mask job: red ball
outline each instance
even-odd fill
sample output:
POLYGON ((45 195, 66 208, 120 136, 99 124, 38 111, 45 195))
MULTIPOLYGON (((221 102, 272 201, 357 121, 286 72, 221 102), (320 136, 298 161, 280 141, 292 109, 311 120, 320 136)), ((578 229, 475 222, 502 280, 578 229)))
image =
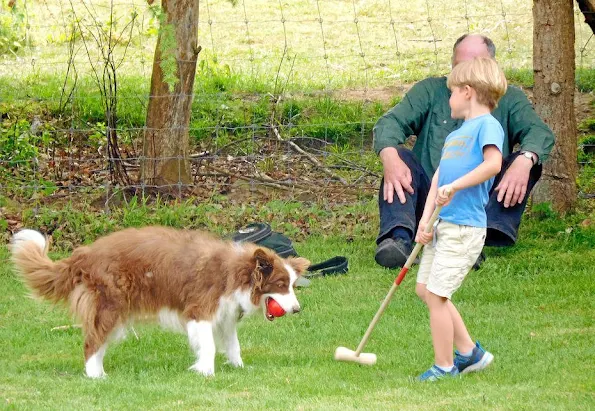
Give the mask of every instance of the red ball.
POLYGON ((267 304, 267 308, 269 313, 275 317, 280 317, 284 315, 286 313, 284 309, 279 305, 277 301, 272 298, 269 298, 267 304))

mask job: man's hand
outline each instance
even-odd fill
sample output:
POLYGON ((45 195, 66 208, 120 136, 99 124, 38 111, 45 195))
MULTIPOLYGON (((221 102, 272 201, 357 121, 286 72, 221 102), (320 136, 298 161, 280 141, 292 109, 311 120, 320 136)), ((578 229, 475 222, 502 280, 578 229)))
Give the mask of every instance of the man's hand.
POLYGON ((498 192, 497 201, 500 202, 504 201, 503 205, 507 208, 522 203, 526 195, 530 172, 533 165, 531 160, 523 156, 518 156, 509 167, 503 176, 499 184, 495 189, 498 192))
POLYGON ((400 158, 396 148, 390 147, 385 147, 380 153, 380 158, 382 162, 384 171, 384 181, 383 194, 384 200, 391 204, 393 201, 395 191, 402 205, 406 202, 405 190, 412 195, 414 191, 411 185, 412 181, 411 171, 408 167, 400 158))
POLYGON ((416 234, 415 241, 416 242, 420 243, 425 245, 432 241, 433 235, 433 229, 428 233, 425 232, 426 227, 427 225, 427 221, 420 221, 418 225, 418 229, 416 234))

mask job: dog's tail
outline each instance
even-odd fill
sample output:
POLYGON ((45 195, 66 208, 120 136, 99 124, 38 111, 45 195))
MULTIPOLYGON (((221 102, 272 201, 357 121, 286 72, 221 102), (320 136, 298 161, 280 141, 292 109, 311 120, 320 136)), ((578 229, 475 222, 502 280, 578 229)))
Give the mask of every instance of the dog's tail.
POLYGON ((28 229, 24 229, 15 234, 12 239, 11 244, 12 260, 24 281, 31 291, 38 296, 43 297, 51 301, 56 302, 67 299, 76 284, 75 273, 72 272, 69 265, 61 261, 53 262, 47 255, 48 247, 48 243, 43 235, 37 231, 28 229))

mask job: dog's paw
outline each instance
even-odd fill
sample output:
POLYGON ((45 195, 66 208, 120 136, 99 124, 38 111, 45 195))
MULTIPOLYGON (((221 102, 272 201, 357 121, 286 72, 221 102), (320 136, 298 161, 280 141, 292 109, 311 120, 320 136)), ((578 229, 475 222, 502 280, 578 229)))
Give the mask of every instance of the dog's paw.
POLYGON ((206 377, 209 377, 214 376, 214 365, 206 365, 199 363, 201 362, 196 362, 198 363, 193 364, 189 369, 202 375, 206 377))
POLYGON ((86 375, 88 378, 95 379, 102 379, 107 377, 107 374, 102 370, 91 370, 87 369, 86 371, 86 375))
POLYGON ((227 360, 228 358, 227 364, 229 364, 235 367, 242 368, 243 366, 243 362, 241 356, 241 352, 237 343, 235 347, 228 347, 226 354, 227 360))
POLYGON ((235 358, 229 358, 227 362, 227 364, 229 364, 233 366, 234 367, 241 368, 245 367, 244 366, 242 359, 239 356, 235 358))
POLYGON ((85 372, 87 377, 93 379, 105 378, 106 374, 103 368, 103 364, 97 360, 94 355, 85 365, 85 372))

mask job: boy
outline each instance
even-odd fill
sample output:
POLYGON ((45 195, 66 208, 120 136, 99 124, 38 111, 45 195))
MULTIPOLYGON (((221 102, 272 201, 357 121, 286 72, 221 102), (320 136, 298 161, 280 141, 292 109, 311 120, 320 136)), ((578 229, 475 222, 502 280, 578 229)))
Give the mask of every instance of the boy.
POLYGON ((433 381, 445 377, 483 369, 493 361, 493 355, 483 349, 479 343, 474 344, 460 315, 450 299, 474 264, 481 252, 485 242, 487 221, 485 209, 494 178, 501 170, 504 132, 500 123, 490 114, 506 91, 507 84, 504 74, 493 58, 478 57, 456 65, 446 81, 452 93, 449 102, 452 118, 465 120, 462 126, 447 136, 443 149, 439 166, 434 175, 415 240, 425 245, 417 277, 416 293, 427 304, 430 314, 430 324, 436 363, 418 378, 422 381, 433 381), (423 232, 436 205, 443 206, 437 223, 430 233, 423 232), (457 350, 453 359, 453 343, 457 350))

